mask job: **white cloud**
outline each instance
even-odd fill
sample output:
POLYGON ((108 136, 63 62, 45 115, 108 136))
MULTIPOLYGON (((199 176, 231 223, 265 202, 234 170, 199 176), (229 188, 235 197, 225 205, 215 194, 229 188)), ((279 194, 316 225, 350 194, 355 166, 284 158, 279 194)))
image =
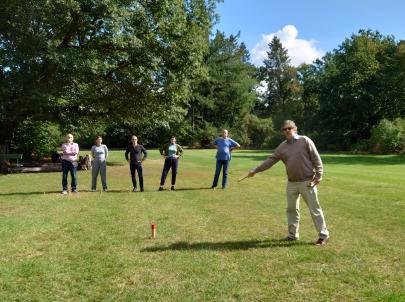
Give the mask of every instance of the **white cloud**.
POLYGON ((283 29, 278 31, 275 33, 266 34, 262 35, 262 39, 251 51, 252 57, 252 61, 255 65, 259 66, 263 64, 263 60, 267 57, 268 45, 276 35, 279 38, 284 48, 288 49, 288 54, 291 60, 291 64, 294 66, 297 66, 303 63, 311 63, 318 58, 324 56, 325 52, 315 47, 316 41, 312 40, 297 39, 298 31, 296 27, 292 25, 286 25, 283 29))

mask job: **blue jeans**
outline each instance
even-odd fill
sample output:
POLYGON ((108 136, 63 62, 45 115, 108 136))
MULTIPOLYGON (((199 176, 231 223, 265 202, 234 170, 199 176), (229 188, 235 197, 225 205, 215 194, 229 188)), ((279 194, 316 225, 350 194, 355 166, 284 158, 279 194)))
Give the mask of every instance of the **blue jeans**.
POLYGON ((172 170, 172 174, 171 185, 174 186, 176 182, 176 178, 178 167, 178 159, 173 157, 169 157, 165 159, 164 165, 162 173, 160 185, 163 186, 165 182, 168 173, 171 167, 172 170))
POLYGON ((212 186, 212 187, 216 187, 218 183, 219 176, 221 171, 222 166, 223 167, 223 171, 222 186, 224 189, 226 186, 228 174, 229 160, 217 160, 216 165, 216 169, 214 179, 212 186))
POLYGON ((67 191, 68 184, 67 181, 67 176, 69 171, 71 175, 71 185, 72 191, 76 191, 77 189, 77 162, 73 163, 69 161, 63 160, 62 161, 62 183, 63 191, 67 191))
POLYGON ((130 164, 131 178, 133 186, 133 188, 137 188, 136 176, 135 173, 137 172, 138 174, 140 186, 140 188, 142 191, 144 187, 143 178, 142 167, 141 162, 136 162, 132 163, 132 161, 130 164))

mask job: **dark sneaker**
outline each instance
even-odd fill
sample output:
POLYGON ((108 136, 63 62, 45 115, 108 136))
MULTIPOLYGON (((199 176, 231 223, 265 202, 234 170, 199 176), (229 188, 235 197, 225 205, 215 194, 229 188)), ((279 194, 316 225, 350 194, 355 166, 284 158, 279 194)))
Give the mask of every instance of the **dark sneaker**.
POLYGON ((78 191, 77 190, 73 190, 70 192, 74 193, 78 193, 78 191))
POLYGON ((137 190, 137 188, 133 188, 132 191, 132 192, 136 192, 137 190))
POLYGON ((227 188, 224 186, 222 186, 223 191, 225 189, 227 188))
POLYGON ((165 189, 163 187, 159 187, 158 191, 163 191, 165 189))
POLYGON ((171 191, 175 191, 175 190, 174 186, 171 186, 171 191))
POLYGON ((105 188, 104 187, 103 192, 107 192, 108 190, 109 189, 105 188))
POLYGON ((142 192, 144 192, 144 189, 142 188, 139 190, 142 192))
POLYGON ((329 240, 329 237, 325 238, 319 238, 315 243, 315 245, 319 246, 323 246, 326 245, 329 240))

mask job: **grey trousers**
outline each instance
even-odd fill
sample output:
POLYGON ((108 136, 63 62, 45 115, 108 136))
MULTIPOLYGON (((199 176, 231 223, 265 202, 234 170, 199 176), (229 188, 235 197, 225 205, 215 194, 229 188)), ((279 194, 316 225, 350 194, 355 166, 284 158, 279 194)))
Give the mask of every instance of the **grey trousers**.
POLYGON ((287 185, 287 191, 286 189, 287 199, 287 211, 288 229, 289 237, 293 239, 299 239, 300 204, 300 196, 302 196, 309 209, 310 213, 319 237, 320 238, 324 239, 329 237, 329 233, 327 229, 325 220, 324 215, 319 203, 317 191, 317 187, 308 187, 311 181, 293 182, 289 181, 287 185))
POLYGON ((107 189, 106 174, 106 161, 93 160, 92 165, 92 190, 95 190, 97 185, 97 179, 99 173, 101 176, 101 180, 103 189, 107 189))

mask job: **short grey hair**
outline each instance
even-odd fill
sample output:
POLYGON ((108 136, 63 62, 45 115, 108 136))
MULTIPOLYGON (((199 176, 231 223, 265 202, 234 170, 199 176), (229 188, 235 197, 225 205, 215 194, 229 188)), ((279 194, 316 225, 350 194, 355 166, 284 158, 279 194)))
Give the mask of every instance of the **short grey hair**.
POLYGON ((282 131, 285 125, 289 125, 295 129, 297 129, 297 127, 294 121, 290 120, 286 120, 283 122, 282 131))

